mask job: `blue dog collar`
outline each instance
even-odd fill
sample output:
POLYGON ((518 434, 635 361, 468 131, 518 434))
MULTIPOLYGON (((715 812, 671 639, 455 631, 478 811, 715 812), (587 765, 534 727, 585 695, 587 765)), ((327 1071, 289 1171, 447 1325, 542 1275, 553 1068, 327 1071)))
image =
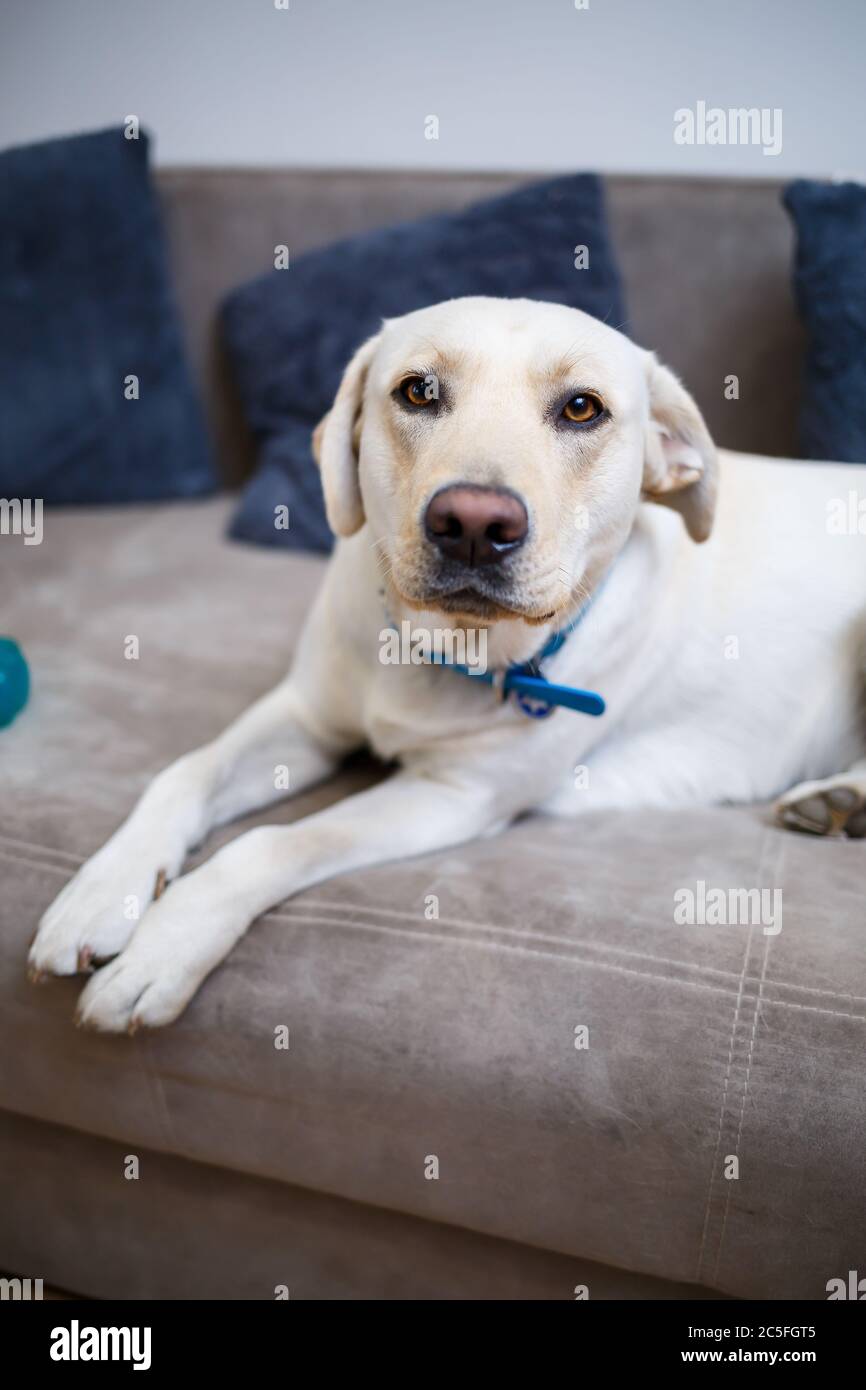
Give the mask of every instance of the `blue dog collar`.
MULTIPOLYGON (((513 695, 518 708, 529 718, 545 718, 554 713, 558 706, 593 716, 601 716, 605 711, 605 701, 601 695, 590 690, 549 682, 541 670, 541 663, 556 653, 564 644, 569 634, 561 631, 552 634, 541 650, 527 662, 512 664, 504 670, 479 672, 464 665, 445 662, 441 656, 433 655, 433 661, 473 680, 483 682, 499 690, 503 701, 513 695)), ((580 623, 590 607, 588 602, 580 612, 571 627, 570 632, 580 623)))

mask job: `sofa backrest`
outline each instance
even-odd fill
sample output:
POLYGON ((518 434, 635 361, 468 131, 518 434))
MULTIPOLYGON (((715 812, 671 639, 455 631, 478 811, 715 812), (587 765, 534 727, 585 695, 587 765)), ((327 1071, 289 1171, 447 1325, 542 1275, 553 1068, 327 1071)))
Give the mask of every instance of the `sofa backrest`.
MULTIPOLYGON (((779 198, 783 184, 769 181, 613 177, 606 180, 611 228, 623 275, 630 318, 623 328, 674 368, 695 396, 719 445, 787 457, 796 455, 795 423, 804 340, 790 292, 794 236, 779 198), (726 398, 726 378, 737 377, 739 398, 726 398)), ((157 176, 171 250, 176 287, 193 362, 202 387, 225 481, 232 485, 248 475, 254 454, 218 339, 217 308, 224 295, 243 281, 274 267, 274 247, 285 243, 293 256, 336 239, 385 224, 459 208, 527 182, 529 176, 385 172, 222 170, 162 170, 157 176)))

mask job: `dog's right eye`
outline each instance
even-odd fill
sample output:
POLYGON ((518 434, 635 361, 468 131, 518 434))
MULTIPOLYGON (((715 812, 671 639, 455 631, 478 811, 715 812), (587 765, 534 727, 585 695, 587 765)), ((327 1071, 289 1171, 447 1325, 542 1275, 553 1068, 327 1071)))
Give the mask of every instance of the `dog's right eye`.
POLYGON ((419 408, 428 407, 435 403, 437 396, 435 385, 435 379, 431 377, 412 376, 405 379, 400 385, 399 390, 402 397, 409 405, 419 408))

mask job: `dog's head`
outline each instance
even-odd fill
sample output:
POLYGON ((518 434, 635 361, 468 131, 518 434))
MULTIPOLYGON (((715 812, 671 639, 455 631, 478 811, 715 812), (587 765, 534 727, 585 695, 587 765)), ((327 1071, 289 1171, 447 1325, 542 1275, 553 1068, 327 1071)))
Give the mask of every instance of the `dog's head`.
POLYGON ((337 535, 350 536, 366 522, 391 584, 408 605, 488 621, 511 616, 538 624, 565 616, 607 567, 629 534, 641 496, 677 508, 695 541, 709 536, 717 484, 714 446, 695 404, 671 372, 621 334, 575 309, 525 300, 463 298, 387 321, 380 333, 362 346, 349 363, 332 408, 314 432, 314 450, 320 463, 329 522, 337 535))

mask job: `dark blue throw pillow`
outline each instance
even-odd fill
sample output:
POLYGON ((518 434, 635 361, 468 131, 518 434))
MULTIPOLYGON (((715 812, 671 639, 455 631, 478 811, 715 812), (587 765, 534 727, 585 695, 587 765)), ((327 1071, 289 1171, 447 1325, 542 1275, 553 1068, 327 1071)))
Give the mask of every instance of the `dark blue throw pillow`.
POLYGON ((213 490, 216 480, 200 409, 189 377, 180 329, 169 284, 166 254, 155 196, 148 176, 148 138, 126 139, 121 128, 13 149, 0 154, 0 496, 38 497, 49 503, 103 503, 197 495, 213 490))
POLYGON ((803 393, 804 403, 799 422, 801 450, 806 458, 866 463, 866 186, 855 183, 828 184, 799 179, 787 188, 783 198, 796 226, 795 294, 808 335, 803 393))
POLYGON ((232 294, 224 305, 224 332, 248 420, 259 442, 259 469, 245 491, 230 528, 233 536, 266 544, 325 550, 332 544, 310 442, 311 431, 331 405, 343 371, 356 347, 379 328, 382 320, 448 299, 470 295, 536 299, 572 305, 620 328, 624 318, 621 287, 608 237, 601 181, 594 175, 575 175, 529 186, 459 212, 378 230, 302 256, 287 269, 276 269, 232 294), (289 528, 275 525, 275 508, 289 506, 289 528), (588 267, 576 269, 578 247, 588 248, 588 267))

